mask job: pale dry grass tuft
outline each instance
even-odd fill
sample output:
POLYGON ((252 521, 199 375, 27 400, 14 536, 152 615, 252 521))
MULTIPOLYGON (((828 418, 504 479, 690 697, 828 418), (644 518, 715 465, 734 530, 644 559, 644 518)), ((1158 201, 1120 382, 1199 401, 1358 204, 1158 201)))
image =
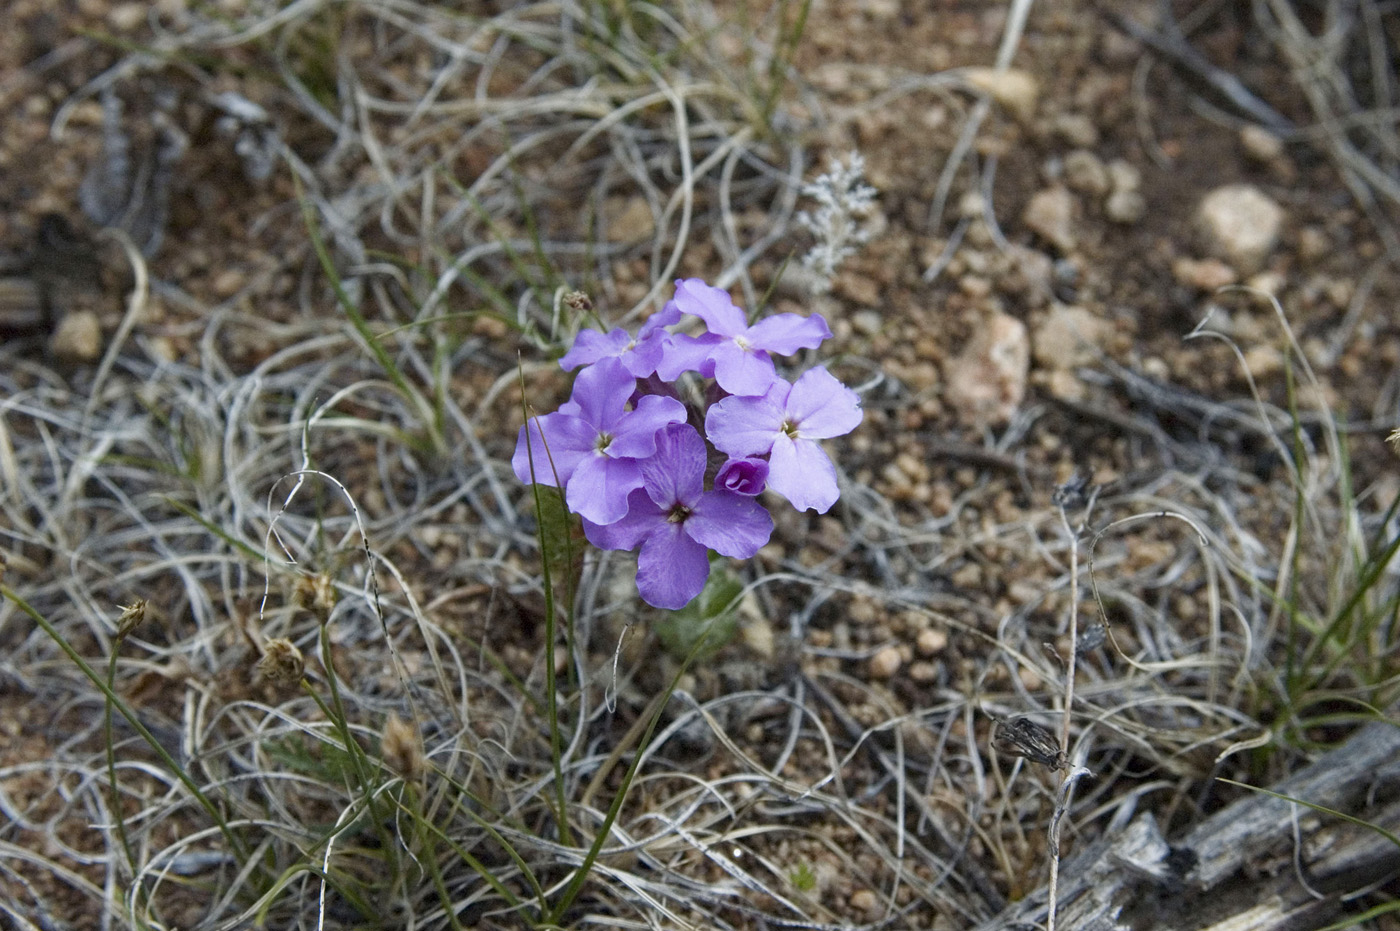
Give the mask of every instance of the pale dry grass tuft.
MULTIPOLYGON (((1043 883, 1052 860, 1047 835, 1081 844, 1133 805, 1154 805, 1166 826, 1195 816, 1203 782, 1270 738, 1281 767, 1308 732, 1308 690, 1340 687, 1384 702, 1395 679, 1352 680, 1326 649, 1302 678, 1286 676, 1284 582, 1319 576, 1290 555, 1340 529, 1353 542, 1377 530, 1361 494, 1337 499, 1345 472, 1332 429, 1315 448, 1298 415, 1259 404, 1203 410, 1165 389, 1141 409, 1205 426, 1186 439, 1141 415, 1153 468, 1102 488, 1071 525, 1047 477, 1020 475, 1030 505, 1006 518, 974 488, 936 515, 851 478, 827 523, 780 520, 779 547, 746 575, 745 619, 770 645, 684 669, 642 636, 634 589, 614 558, 585 559, 559 654, 558 725, 549 723, 539 551, 529 501, 509 471, 522 368, 532 404, 564 388, 551 359, 591 317, 578 288, 611 324, 653 309, 678 274, 702 274, 757 306, 789 254, 806 157, 769 82, 783 77, 794 6, 777 4, 742 34, 706 4, 529 3, 477 17, 418 3, 248 3, 232 18, 189 11, 80 95, 139 94, 130 76, 236 51, 268 66, 278 83, 249 111, 211 80, 194 95, 239 121, 220 136, 240 160, 275 148, 303 203, 276 198, 251 233, 293 228, 281 266, 296 286, 275 301, 203 301, 172 281, 149 281, 192 351, 172 360, 149 335, 129 327, 96 376, 69 377, 0 347, 0 525, 8 599, 0 604, 0 682, 32 745, 31 759, 0 767, 0 904, 18 927, 47 927, 84 910, 102 927, 705 928, 977 925, 1043 883), (1226 432, 1271 438, 1303 497, 1266 504, 1298 521, 1266 536, 1247 502, 1264 492, 1216 449, 1226 432), (1061 735, 1060 751, 1095 774, 1069 791, 1041 766, 991 750, 992 721, 1023 718, 1061 735), (858 673, 885 647, 894 647, 909 683, 858 673)), ((969 156, 981 106, 958 104, 968 143, 935 189, 939 213, 966 164, 989 191, 993 167, 969 156)), ((893 87, 890 95, 954 86, 938 76, 893 87)), ((897 391, 872 377, 870 405, 900 403, 897 391)), ((1030 430, 1039 408, 999 441, 1008 447, 1030 430)), ((1393 598, 1388 570, 1366 597, 1393 598)), ((1143 387, 1104 369, 1124 397, 1143 387)), ((1391 652, 1393 630, 1366 631, 1391 652)))

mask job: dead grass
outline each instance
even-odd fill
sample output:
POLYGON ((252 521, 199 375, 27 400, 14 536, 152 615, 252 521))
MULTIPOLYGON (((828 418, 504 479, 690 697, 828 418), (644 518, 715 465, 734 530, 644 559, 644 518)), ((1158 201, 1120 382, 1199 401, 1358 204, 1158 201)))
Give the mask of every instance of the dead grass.
MULTIPOLYGON (((1058 506, 1046 477, 976 485, 937 515, 846 475, 842 506, 825 520, 780 520, 777 544, 746 568, 745 635, 711 663, 686 669, 657 650, 621 561, 590 555, 560 648, 557 725, 549 726, 543 598, 533 517, 507 462, 518 425, 520 371, 537 407, 565 388, 552 360, 580 326, 560 298, 583 287, 612 324, 638 320, 682 273, 702 274, 758 308, 787 259, 809 243, 793 230, 809 159, 784 68, 805 5, 749 6, 746 20, 704 4, 531 3, 476 16, 416 3, 294 3, 158 20, 148 42, 78 92, 55 124, 89 100, 130 98, 129 115, 183 112, 148 98, 142 78, 175 75, 183 105, 215 124, 190 170, 249 170, 268 146, 281 165, 240 218, 287 249, 219 298, 198 283, 152 279, 137 247, 126 327, 93 374, 61 378, 46 364, 0 348, 0 529, 5 555, 0 691, 27 745, 0 765, 0 904, 17 928, 464 927, 970 927, 1045 883, 1057 844, 1085 844, 1131 806, 1151 806, 1166 831, 1199 818, 1213 774, 1269 781, 1346 723, 1325 713, 1339 701, 1385 713, 1396 699, 1392 514, 1350 486, 1338 427, 1310 400, 1289 411, 1250 398, 1220 419, 1167 396, 1172 416, 1210 422, 1194 442, 1141 417, 1152 465, 1058 506), (994 718, 1040 721, 1091 778, 1076 782, 990 749, 994 718), (1213 449, 1222 430, 1264 439, 1283 461, 1284 481, 1262 483, 1213 449), (163 304, 178 353, 134 323, 148 300, 163 304), (270 645, 302 659, 304 676, 255 674, 270 645), (893 645, 908 679, 874 676, 870 658, 893 645), (1329 626, 1359 590, 1372 621, 1329 626), (149 603, 142 625, 119 634, 120 605, 149 603), (1344 658, 1371 650, 1377 662, 1359 672, 1344 658)), ((151 204, 171 180, 114 167, 115 121, 91 189, 147 178, 151 204)), ((848 354, 847 373, 879 372, 881 361, 848 354)))

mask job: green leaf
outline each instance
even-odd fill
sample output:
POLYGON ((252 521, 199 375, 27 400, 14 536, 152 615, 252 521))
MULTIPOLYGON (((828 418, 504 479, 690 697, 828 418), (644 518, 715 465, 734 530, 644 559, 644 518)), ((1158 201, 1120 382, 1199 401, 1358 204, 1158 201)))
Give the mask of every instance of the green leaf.
POLYGON ((586 543, 580 518, 568 510, 560 489, 548 486, 537 486, 534 498, 538 503, 537 519, 542 547, 548 561, 548 568, 556 590, 568 593, 576 591, 581 575, 586 543))
POLYGON ((665 615, 654 629, 664 649, 677 660, 682 660, 690 654, 702 637, 707 638, 696 658, 700 660, 708 659, 735 638, 738 628, 738 620, 735 611, 744 586, 732 573, 721 567, 715 567, 712 560, 712 571, 701 593, 685 607, 665 615))

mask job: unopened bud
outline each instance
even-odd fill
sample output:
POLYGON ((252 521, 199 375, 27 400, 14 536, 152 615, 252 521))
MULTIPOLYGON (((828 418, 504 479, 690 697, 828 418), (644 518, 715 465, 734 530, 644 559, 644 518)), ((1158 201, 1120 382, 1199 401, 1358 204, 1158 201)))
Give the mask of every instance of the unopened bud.
POLYGON ((146 615, 147 603, 145 599, 138 599, 131 604, 121 608, 121 613, 116 621, 117 629, 116 634, 119 639, 124 638, 134 631, 143 621, 146 615))

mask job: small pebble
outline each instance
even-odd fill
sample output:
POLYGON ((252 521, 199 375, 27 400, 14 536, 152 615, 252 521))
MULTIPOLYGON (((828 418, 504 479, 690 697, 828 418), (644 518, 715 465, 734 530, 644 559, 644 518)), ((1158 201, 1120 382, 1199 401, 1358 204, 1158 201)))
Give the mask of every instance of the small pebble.
POLYGON ((1119 158, 1110 161, 1106 167, 1111 187, 1114 191, 1137 191, 1141 188, 1142 180, 1141 172, 1136 166, 1124 159, 1119 158))
POLYGON ((1069 153, 1064 160, 1064 176, 1066 184, 1074 190, 1097 196, 1104 194, 1110 189, 1110 178, 1106 166, 1094 153, 1085 149, 1079 149, 1069 153))
POLYGON ((921 656, 930 657, 937 655, 945 650, 948 642, 948 636, 946 632, 935 628, 927 628, 919 633, 916 640, 916 648, 921 656))
POLYGON ((1056 186, 1040 190, 1032 196, 1023 213, 1022 220, 1025 226, 1062 252, 1072 251, 1076 242, 1073 225, 1074 200, 1068 188, 1056 186))
POLYGON ((1244 351, 1244 364, 1251 377, 1257 380, 1261 380, 1277 374, 1284 368, 1284 359, 1282 354, 1276 347, 1268 345, 1256 345, 1244 351))
POLYGON ((1124 225, 1134 224, 1142 220, 1146 213, 1147 206, 1144 196, 1137 190, 1116 190, 1109 195, 1105 202, 1104 207, 1105 214, 1110 221, 1124 225))
POLYGON ((246 275, 240 270, 236 268, 226 268, 215 275, 210 285, 211 289, 218 298, 228 298, 239 292, 246 284, 246 275))
POLYGON ((1002 312, 993 315, 962 351, 947 364, 945 399, 954 408, 964 423, 987 425, 1006 423, 1020 406, 1024 398, 1029 370, 1030 350, 1026 326, 1019 320, 1002 312))
POLYGON ((936 665, 927 661, 917 661, 910 664, 908 671, 909 680, 920 683, 932 682, 937 678, 938 670, 936 665))
POLYGON ((1086 114, 1078 113, 1065 113, 1056 118, 1053 125, 1054 132, 1061 138, 1070 143, 1081 148, 1088 148, 1098 143, 1098 131, 1092 120, 1086 114))
POLYGON ((887 646, 877 651, 869 660, 869 672, 873 678, 884 680, 892 678, 899 670, 903 661, 898 648, 894 646, 887 646))
POLYGON ((1234 184, 1216 188, 1203 198, 1197 212, 1197 221, 1206 247, 1213 254, 1227 261, 1247 274, 1259 270, 1278 244, 1284 218, 1283 209, 1257 187, 1247 184, 1234 184))
POLYGON ((1246 155, 1260 163, 1269 164, 1284 154, 1284 144, 1281 138, 1263 127, 1255 125, 1249 125, 1240 130, 1241 145, 1246 155))
POLYGON ((147 23, 148 11, 144 3, 129 2, 118 4, 112 7, 108 13, 107 20, 115 31, 124 32, 131 32, 147 23))
POLYGON ((1092 363, 1113 331, 1109 323, 1082 306, 1056 304, 1045 316, 1035 331, 1032 341, 1034 358, 1041 367, 1052 370, 1065 370, 1092 363))
POLYGON ((1034 114, 1039 97, 1039 83, 1029 72, 1013 69, 1001 70, 983 67, 964 68, 961 74, 963 79, 971 86, 986 93, 999 105, 1021 122, 1028 122, 1034 114))
POLYGON ((1232 267, 1218 259, 1195 259, 1183 257, 1173 261, 1171 267, 1173 275, 1180 284, 1204 292, 1210 292, 1237 282, 1238 276, 1232 267))
POLYGON ((861 310, 854 313, 851 317, 853 327, 856 332, 867 337, 874 336, 882 331, 884 324, 884 316, 877 311, 871 310, 861 310))
POLYGON ((51 338, 50 347, 54 355, 63 361, 79 363, 92 363, 101 356, 103 340, 101 327, 97 314, 89 310, 71 312, 61 320, 51 338))
POLYGON ((852 909, 868 915, 876 914, 880 908, 880 900, 876 893, 868 889, 859 889, 852 893, 849 899, 849 903, 852 909))

